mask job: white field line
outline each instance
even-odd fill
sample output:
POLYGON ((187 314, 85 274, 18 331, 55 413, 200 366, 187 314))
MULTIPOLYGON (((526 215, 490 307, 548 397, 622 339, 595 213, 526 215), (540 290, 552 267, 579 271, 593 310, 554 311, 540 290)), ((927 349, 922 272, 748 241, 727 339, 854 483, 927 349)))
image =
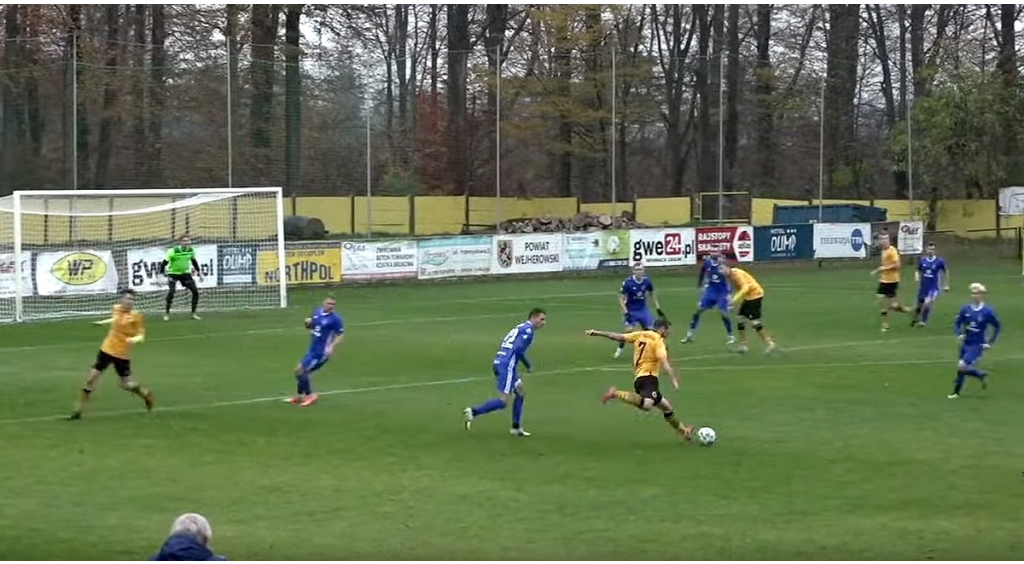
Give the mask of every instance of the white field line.
MULTIPOLYGON (((320 392, 320 395, 337 395, 442 386, 489 380, 493 377, 467 377, 461 378, 333 390, 320 392)), ((818 350, 910 342, 916 342, 948 337, 944 336, 929 336, 920 338, 859 341, 789 347, 778 351, 783 355, 788 352, 818 350)), ((288 400, 288 396, 272 396, 211 403, 162 407, 155 408, 154 412, 167 412, 190 411, 288 400)), ((601 371, 628 371, 628 367, 621 364, 615 366, 605 365, 559 369, 541 372, 537 376, 544 376, 601 371)), ((67 414, 8 419, 0 419, 0 425, 9 425, 60 420, 66 418, 67 414)), ((96 418, 115 417, 142 413, 140 409, 101 411, 86 414, 88 419, 96 418)), ((736 352, 726 352, 685 357, 674 359, 676 362, 735 357, 736 352)), ((851 366, 868 365, 860 363, 829 363, 820 366, 851 366)), ((724 369, 764 368, 762 367, 743 366, 739 367, 715 367, 710 369, 724 369)), ((800 364, 781 365, 772 364, 777 367, 806 367, 812 365, 800 364)), ((913 363, 922 364, 926 361, 901 361, 900 363, 913 363)), ((687 370, 702 370, 690 366, 687 370)), ((1015 356, 1001 358, 1024 358, 1015 356)))

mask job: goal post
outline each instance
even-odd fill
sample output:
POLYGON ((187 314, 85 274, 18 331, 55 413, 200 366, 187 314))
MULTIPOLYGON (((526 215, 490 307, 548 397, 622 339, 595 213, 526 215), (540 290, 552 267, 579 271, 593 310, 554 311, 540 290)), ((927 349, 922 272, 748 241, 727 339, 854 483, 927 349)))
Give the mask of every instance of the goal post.
MULTIPOLYGON (((6 322, 100 314, 107 313, 119 290, 134 289, 140 311, 163 314, 167 283, 159 268, 168 250, 187 234, 200 267, 196 281, 200 291, 200 310, 205 311, 287 307, 284 237, 284 205, 281 187, 243 188, 18 191, 0 200, 0 322, 6 322)), ((171 313, 190 310, 189 291, 179 288, 171 313)))

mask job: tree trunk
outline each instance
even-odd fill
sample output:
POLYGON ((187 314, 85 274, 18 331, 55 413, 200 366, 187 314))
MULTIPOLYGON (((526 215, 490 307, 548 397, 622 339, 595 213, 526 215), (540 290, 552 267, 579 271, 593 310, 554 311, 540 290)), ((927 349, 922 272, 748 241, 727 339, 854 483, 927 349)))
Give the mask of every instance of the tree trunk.
MULTIPOLYGON (((490 147, 490 155, 495 155, 500 143, 498 138, 499 128, 497 124, 500 102, 497 91, 497 83, 501 69, 503 50, 508 21, 508 5, 502 4, 488 4, 486 8, 486 23, 484 43, 486 59, 492 80, 487 81, 487 106, 491 124, 490 147)), ((496 156, 488 160, 498 166, 496 156)), ((497 183, 497 175, 492 175, 497 183)), ((499 186, 495 186, 496 193, 499 186)))
POLYGON ((471 48, 471 41, 469 31, 469 6, 462 4, 448 4, 447 9, 448 46, 447 61, 447 89, 449 121, 449 154, 450 170, 453 180, 453 194, 469 194, 468 169, 469 161, 467 153, 469 145, 466 139, 466 118, 467 112, 466 99, 468 55, 471 48))
POLYGON ((698 50, 695 68, 695 92, 698 102, 696 134, 697 140, 697 188, 691 191, 694 195, 706 190, 711 190, 715 183, 715 167, 713 150, 716 131, 712 125, 712 113, 715 105, 714 101, 717 97, 712 94, 713 86, 710 77, 712 63, 710 50, 712 30, 712 22, 707 5, 694 5, 698 29, 698 50))
POLYGON ((273 4, 253 4, 251 10, 251 41, 250 84, 251 95, 250 106, 250 144, 252 148, 258 150, 270 148, 272 143, 271 137, 273 110, 274 59, 278 25, 278 6, 273 4))
MULTIPOLYGON (((30 148, 31 165, 34 169, 39 167, 37 160, 41 157, 45 122, 43 112, 40 105, 40 95, 38 79, 36 73, 30 71, 25 78, 24 88, 27 116, 27 129, 30 148)), ((33 67, 39 64, 37 56, 39 52, 40 6, 23 5, 24 32, 27 38, 27 44, 23 47, 22 56, 27 66, 33 67)), ((32 176, 40 176, 35 171, 32 176)))
MULTIPOLYGON (((6 184, 19 184, 15 179, 21 175, 24 132, 24 112, 17 102, 21 97, 21 83, 17 69, 21 67, 20 55, 23 50, 21 39, 21 27, 19 6, 9 4, 4 6, 5 42, 3 53, 3 62, 4 78, 3 82, 2 127, 0 139, 0 158, 2 163, 3 177, 6 184)), ((4 195, 10 191, 3 189, 4 195)))
POLYGON ((436 4, 432 4, 430 10, 429 22, 428 26, 430 69, 430 89, 432 98, 436 100, 438 93, 438 61, 439 57, 438 40, 438 29, 439 23, 440 5, 436 4))
POLYGON ((301 117, 302 103, 301 72, 300 23, 303 5, 287 4, 285 31, 286 45, 285 56, 285 188, 287 195, 294 195, 298 191, 301 181, 301 132, 302 121, 301 117))
POLYGON ((225 33, 228 52, 228 88, 230 92, 227 109, 229 116, 226 126, 228 130, 226 134, 229 140, 228 150, 232 153, 229 157, 228 184, 234 185, 235 145, 235 131, 239 124, 236 98, 241 94, 239 75, 239 64, 240 50, 238 38, 240 32, 239 28, 240 8, 237 4, 226 4, 226 12, 225 33))
POLYGON ((93 186, 87 175, 91 172, 90 138, 91 134, 85 97, 81 92, 83 87, 85 70, 83 64, 84 44, 82 29, 82 14, 81 5, 72 5, 69 9, 70 22, 72 27, 72 36, 76 47, 74 55, 76 71, 73 78, 77 83, 78 98, 72 101, 77 107, 77 118, 75 123, 76 133, 75 140, 77 155, 78 188, 87 188, 93 186))
POLYGON ((105 8, 105 16, 107 28, 105 69, 104 70, 105 78, 97 152, 96 168, 94 176, 96 188, 111 188, 109 176, 112 153, 112 141, 114 129, 116 125, 117 82, 118 78, 117 70, 120 46, 119 38, 120 32, 120 12, 119 5, 109 3, 105 8))
POLYGON ((825 97, 826 161, 826 189, 830 198, 851 198, 860 196, 856 170, 858 163, 855 130, 855 102, 857 91, 857 74, 859 23, 859 5, 829 5, 829 29, 827 45, 827 80, 825 97))
MULTIPOLYGON (((1000 30, 1001 40, 999 46, 998 68, 1003 87, 1003 106, 1000 110, 1004 114, 1002 138, 1002 153, 1006 161, 1004 182, 1017 182, 1020 178, 1022 167, 1017 147, 1018 143, 1019 111, 1018 90, 1017 81, 1018 77, 1015 36, 1016 12, 1017 6, 1013 4, 1000 5, 1000 30)), ((995 189, 990 187, 995 198, 995 189)))
POLYGON ((141 75, 145 68, 145 54, 148 43, 147 30, 147 22, 148 6, 144 4, 136 4, 134 8, 131 21, 133 32, 133 43, 130 47, 132 54, 132 64, 135 71, 136 77, 132 82, 131 96, 135 108, 132 118, 132 144, 134 169, 139 176, 146 170, 147 150, 146 121, 146 110, 147 106, 145 82, 141 75))
MULTIPOLYGON (((412 80, 408 71, 408 50, 409 4, 396 4, 395 9, 395 47, 396 51, 395 62, 398 85, 398 135, 400 139, 400 145, 405 149, 408 129, 409 99, 409 86, 412 80)), ((407 165, 407 159, 403 150, 400 160, 407 165)))
POLYGON ((571 59, 572 51, 569 35, 568 23, 559 21, 556 27, 552 66, 556 82, 557 98, 562 106, 558 113, 559 120, 558 135, 558 145, 556 183, 558 195, 564 197, 574 196, 572 183, 573 127, 572 117, 568 109, 572 100, 572 63, 571 59))
POLYGON ((165 50, 166 34, 166 25, 164 5, 155 4, 150 6, 151 16, 151 53, 150 57, 151 69, 148 142, 150 149, 147 163, 149 168, 149 185, 153 187, 164 186, 163 156, 162 151, 165 91, 166 85, 166 66, 167 62, 165 50))
POLYGON ((760 186, 765 194, 772 194, 775 187, 776 167, 776 152, 774 126, 774 70, 771 61, 771 28, 772 6, 768 4, 759 4, 756 9, 756 25, 755 30, 757 57, 755 76, 755 102, 758 175, 760 180, 760 186))
POLYGON ((724 183, 726 190, 732 190, 736 183, 736 170, 738 147, 739 113, 738 108, 741 76, 740 59, 739 7, 735 4, 729 4, 727 11, 727 21, 726 53, 727 61, 725 114, 724 151, 724 183))

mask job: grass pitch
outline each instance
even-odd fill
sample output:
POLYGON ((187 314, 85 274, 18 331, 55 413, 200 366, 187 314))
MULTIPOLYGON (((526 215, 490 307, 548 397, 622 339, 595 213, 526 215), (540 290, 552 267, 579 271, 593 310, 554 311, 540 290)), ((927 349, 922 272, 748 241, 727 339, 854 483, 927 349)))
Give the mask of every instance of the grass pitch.
MULTIPOLYGON (((693 273, 652 273, 664 307, 676 324, 669 351, 682 375, 682 390, 664 389, 684 421, 718 429, 719 444, 709 449, 681 443, 657 416, 597 401, 608 385, 630 386, 629 359, 612 360, 613 343, 583 337, 584 328, 619 329, 616 298, 620 276, 583 278, 342 287, 337 290, 348 338, 337 356, 313 380, 322 400, 307 410, 278 401, 295 389, 291 371, 308 344, 302 321, 322 291, 294 290, 290 310, 210 314, 201 323, 179 318, 166 324, 150 313, 148 341, 135 354, 134 373, 155 392, 160 409, 149 415, 106 374, 83 421, 64 422, 105 331, 80 321, 2 327, 0 383, 0 557, 7 559, 140 559, 156 551, 174 517, 189 510, 203 513, 213 522, 215 550, 235 559, 1023 559, 1024 543, 1020 533, 1024 459, 1020 407, 1023 394, 1020 282, 1010 268, 954 268, 955 293, 943 296, 929 328, 912 330, 904 316, 895 316, 893 332, 880 334, 868 264, 819 270, 751 267, 766 288, 765 317, 782 350, 772 357, 728 354, 717 315, 706 314, 694 345, 677 345, 697 298, 693 273), (461 426, 461 410, 495 394, 490 362, 501 337, 534 306, 547 308, 549 320, 530 350, 536 373, 526 377, 525 440, 508 436, 510 412, 482 416, 468 434, 461 426), (961 400, 948 401, 957 354, 950 321, 974 279, 985 283, 1004 324, 1004 336, 982 363, 993 375, 985 392, 972 380, 961 400)), ((903 298, 913 298, 913 284, 904 283, 903 298)))

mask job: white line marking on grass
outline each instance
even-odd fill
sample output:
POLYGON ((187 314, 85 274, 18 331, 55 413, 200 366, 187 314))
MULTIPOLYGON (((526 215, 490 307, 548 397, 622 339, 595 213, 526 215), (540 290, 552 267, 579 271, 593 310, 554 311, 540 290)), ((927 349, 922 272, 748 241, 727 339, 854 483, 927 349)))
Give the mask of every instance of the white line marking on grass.
MULTIPOLYGON (((489 380, 493 377, 466 377, 462 378, 343 389, 320 392, 321 396, 351 394, 442 386, 489 380)), ((207 409, 263 403, 288 400, 288 396, 272 396, 210 403, 177 406, 155 407, 154 412, 197 411, 207 409)), ((785 351, 802 351, 863 346, 904 342, 916 342, 940 338, 939 335, 920 338, 861 341, 788 347, 785 351)), ((546 376, 601 371, 629 371, 629 366, 621 364, 613 366, 605 365, 559 369, 541 372, 536 376, 546 376)), ((0 419, 0 425, 8 425, 65 420, 68 415, 54 415, 9 419, 0 419)), ((114 417, 136 414, 143 415, 143 410, 138 409, 99 411, 87 414, 86 419, 114 417)), ((727 352, 692 356, 674 359, 676 361, 703 360, 738 356, 736 352, 727 352)), ((719 367, 723 369, 736 369, 763 368, 763 366, 742 366, 738 367, 719 367)), ((851 364, 831 363, 823 366, 850 366, 851 364)), ((688 370, 700 370, 700 368, 691 368, 688 370)), ((904 364, 912 361, 899 361, 904 364)), ((794 367, 802 365, 790 364, 794 367)))

